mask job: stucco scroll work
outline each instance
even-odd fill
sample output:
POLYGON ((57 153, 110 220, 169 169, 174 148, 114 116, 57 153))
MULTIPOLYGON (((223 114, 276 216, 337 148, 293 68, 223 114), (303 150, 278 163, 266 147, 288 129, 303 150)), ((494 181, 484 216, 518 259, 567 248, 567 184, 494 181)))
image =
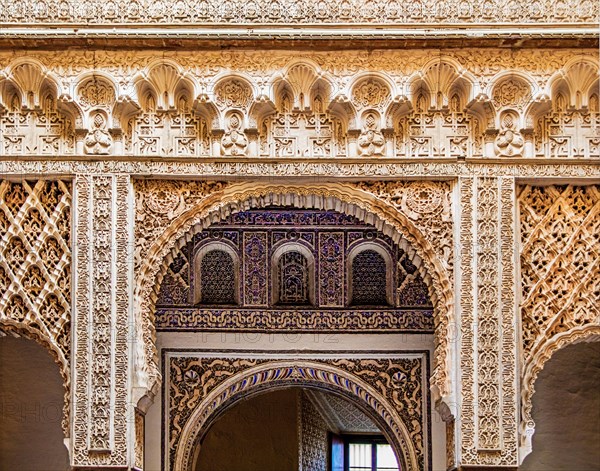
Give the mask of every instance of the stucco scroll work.
POLYGON ((65 389, 65 400, 62 426, 68 436, 70 392, 71 315, 71 183, 63 181, 25 180, 14 182, 2 180, 0 184, 0 331, 10 331, 21 332, 39 342, 50 351, 60 368, 65 389))
POLYGON ((547 361, 555 351, 569 344, 600 334, 600 198, 599 185, 579 186, 563 186, 525 186, 521 188, 518 200, 520 207, 522 295, 521 310, 524 360, 523 371, 521 441, 523 459, 531 450, 531 439, 536 427, 531 413, 535 380, 547 361))

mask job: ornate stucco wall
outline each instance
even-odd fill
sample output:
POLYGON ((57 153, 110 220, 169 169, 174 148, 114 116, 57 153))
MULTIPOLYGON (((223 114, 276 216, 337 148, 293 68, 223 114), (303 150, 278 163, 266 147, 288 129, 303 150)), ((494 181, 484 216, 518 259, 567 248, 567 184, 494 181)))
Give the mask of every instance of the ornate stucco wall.
MULTIPOLYGON (((535 424, 531 412, 534 381, 550 356, 567 343, 598 338, 599 269, 600 92, 598 83, 597 4, 583 0, 570 9, 563 2, 498 5, 494 2, 413 2, 410 9, 393 1, 365 3, 359 8, 348 2, 273 2, 225 2, 222 9, 212 3, 114 2, 0 2, 0 202, 0 322, 3 331, 33 338, 51 351, 64 377, 65 405, 63 428, 74 469, 144 467, 144 413, 166 400, 165 391, 179 384, 161 376, 165 366, 157 336, 178 345, 156 305, 172 264, 195 235, 243 210, 278 207, 336 211, 373 227, 406 253, 427 290, 433 315, 426 331, 431 370, 423 381, 425 410, 436 409, 446 422, 448 467, 504 466, 515 469, 530 450, 535 424), (69 40, 73 50, 60 49, 69 40)), ((315 381, 330 388, 334 373, 377 396, 375 408, 409 467, 429 467, 425 434, 414 440, 398 410, 407 398, 394 395, 391 365, 379 365, 384 387, 350 368, 337 370, 327 363, 315 381)), ((351 336, 369 360, 363 340, 375 328, 355 329, 328 318, 310 332, 351 336)), ((248 332, 247 324, 211 319, 189 334, 196 340, 214 330, 248 332)), ((392 321, 382 330, 397 336, 404 330, 392 321)), ((183 464, 194 444, 184 442, 180 451, 183 464)), ((266 341, 252 348, 278 354, 266 341)), ((273 321, 262 332, 282 335, 273 321)), ((436 428, 433 449, 443 445, 436 428)))

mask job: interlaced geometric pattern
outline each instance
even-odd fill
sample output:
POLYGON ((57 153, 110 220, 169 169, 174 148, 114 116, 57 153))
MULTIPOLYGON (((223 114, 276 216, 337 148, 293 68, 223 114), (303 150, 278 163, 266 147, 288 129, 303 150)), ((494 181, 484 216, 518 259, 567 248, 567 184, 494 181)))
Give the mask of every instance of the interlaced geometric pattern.
POLYGON ((519 195, 522 245, 521 254, 521 264, 523 299, 521 309, 523 332, 523 344, 526 362, 532 359, 543 342, 575 327, 597 322, 600 311, 600 192, 597 186, 570 186, 523 187, 519 195))
POLYGON ((387 305, 386 290, 386 266, 385 261, 382 256, 373 250, 365 250, 356 255, 352 263, 352 305, 387 305))
POLYGON ((70 350, 70 275, 71 260, 70 237, 70 217, 71 196, 70 183, 61 181, 29 181, 11 182, 4 180, 0 182, 0 323, 6 328, 24 329, 35 338, 49 344, 63 367, 67 366, 70 350))
POLYGON ((200 272, 201 280, 201 302, 204 304, 235 304, 235 280, 234 263, 231 255, 221 250, 210 250, 202 259, 200 272))

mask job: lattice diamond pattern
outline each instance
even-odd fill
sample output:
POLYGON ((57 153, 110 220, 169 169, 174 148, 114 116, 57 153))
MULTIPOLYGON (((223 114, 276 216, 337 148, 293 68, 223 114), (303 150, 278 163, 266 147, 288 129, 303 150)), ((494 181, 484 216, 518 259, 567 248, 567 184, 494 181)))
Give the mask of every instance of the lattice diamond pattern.
POLYGON ((65 369, 70 351, 70 276, 71 264, 70 231, 71 191, 69 182, 44 180, 11 182, 5 180, 0 182, 0 319, 3 325, 24 329, 35 337, 49 343, 65 369))

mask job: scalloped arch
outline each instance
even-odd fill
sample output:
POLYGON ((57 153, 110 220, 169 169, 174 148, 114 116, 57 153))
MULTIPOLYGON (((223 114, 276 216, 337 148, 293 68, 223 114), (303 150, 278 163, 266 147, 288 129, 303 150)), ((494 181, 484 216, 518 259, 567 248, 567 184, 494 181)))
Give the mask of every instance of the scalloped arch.
POLYGON ((138 272, 135 295, 135 304, 141 330, 137 335, 142 336, 137 360, 141 393, 137 400, 147 394, 151 397, 156 393, 160 380, 157 364, 157 356, 154 321, 154 305, 162 278, 174 253, 195 233, 230 214, 251 208, 258 208, 270 205, 289 205, 301 208, 331 209, 351 215, 374 226, 389 236, 404 249, 415 264, 428 287, 436 319, 434 366, 431 384, 435 402, 442 401, 451 395, 451 381, 449 371, 450 352, 449 329, 452 317, 453 301, 452 287, 447 273, 435 252, 432 244, 407 217, 396 208, 367 192, 347 184, 338 184, 325 185, 279 185, 233 184, 208 196, 198 205, 185 212, 175 219, 152 244, 138 272))

